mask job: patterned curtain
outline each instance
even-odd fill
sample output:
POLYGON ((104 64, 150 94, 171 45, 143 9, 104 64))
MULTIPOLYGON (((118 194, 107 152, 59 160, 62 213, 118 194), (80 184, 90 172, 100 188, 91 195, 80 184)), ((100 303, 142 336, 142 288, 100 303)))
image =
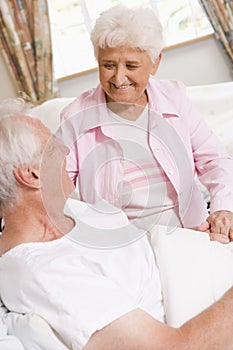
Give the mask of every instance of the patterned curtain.
POLYGON ((203 7, 214 29, 216 37, 221 43, 224 49, 231 60, 233 64, 233 0, 199 0, 203 7))
POLYGON ((0 0, 0 43, 3 54, 12 73, 19 93, 28 100, 36 104, 41 103, 58 95, 57 85, 54 77, 52 65, 52 54, 50 29, 47 0, 0 0))

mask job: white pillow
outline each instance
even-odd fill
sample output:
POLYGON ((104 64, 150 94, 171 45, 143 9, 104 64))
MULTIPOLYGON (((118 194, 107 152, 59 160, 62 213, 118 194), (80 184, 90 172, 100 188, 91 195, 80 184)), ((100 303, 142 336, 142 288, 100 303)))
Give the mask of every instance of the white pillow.
POLYGON ((171 326, 178 327, 188 320, 202 311, 221 297, 233 284, 233 242, 225 245, 219 243, 215 241, 210 241, 208 234, 186 229, 177 228, 170 231, 164 226, 155 226, 151 232, 151 241, 156 257, 160 272, 166 319, 167 323, 171 326))
POLYGON ((0 349, 9 350, 24 350, 24 348, 22 344, 20 342, 15 336, 9 335, 7 327, 3 322, 2 317, 6 314, 6 310, 2 305, 1 299, 0 301, 0 349))
POLYGON ((25 315, 12 312, 8 312, 1 302, 0 313, 0 329, 7 331, 8 336, 3 337, 0 331, 0 349, 9 350, 55 350, 69 350, 59 338, 49 325, 43 319, 36 315, 30 314, 25 315))
POLYGON ((8 335, 7 331, 7 327, 2 322, 0 318, 0 349, 7 350, 25 350, 23 346, 18 339, 14 336, 8 335))
POLYGON ((64 98, 66 97, 62 98, 56 98, 45 102, 40 105, 35 107, 30 110, 30 115, 31 115, 39 119, 50 129, 52 133, 56 133, 57 130, 60 124, 60 113, 63 108, 70 103, 76 98, 72 97, 70 97, 64 98))

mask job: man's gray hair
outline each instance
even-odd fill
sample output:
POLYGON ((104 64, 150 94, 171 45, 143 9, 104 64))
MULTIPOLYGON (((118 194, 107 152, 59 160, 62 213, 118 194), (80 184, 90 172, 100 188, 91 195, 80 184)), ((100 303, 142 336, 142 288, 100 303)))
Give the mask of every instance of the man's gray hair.
POLYGON ((18 167, 32 166, 33 165, 38 164, 41 146, 39 137, 36 135, 34 127, 29 123, 27 123, 18 117, 26 114, 27 106, 21 99, 16 99, 14 100, 11 99, 0 102, 0 217, 9 212, 19 201, 18 183, 14 175, 14 169, 18 167))
POLYGON ((117 5, 103 12, 96 21, 96 23, 91 34, 91 40, 94 47, 95 58, 98 60, 99 49, 107 47, 114 48, 118 46, 125 46, 131 48, 138 48, 139 50, 147 52, 153 63, 159 55, 163 47, 163 38, 162 27, 158 17, 152 8, 141 7, 129 8, 122 5, 117 5))

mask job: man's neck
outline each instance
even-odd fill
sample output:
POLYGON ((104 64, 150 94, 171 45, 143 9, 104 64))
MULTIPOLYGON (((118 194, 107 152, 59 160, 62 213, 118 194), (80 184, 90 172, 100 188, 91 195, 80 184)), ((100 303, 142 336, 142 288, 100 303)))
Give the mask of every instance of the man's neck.
POLYGON ((45 242, 50 241, 61 238, 61 237, 69 232, 73 228, 74 224, 73 219, 64 215, 64 213, 62 212, 57 213, 56 217, 48 216, 46 212, 42 210, 40 211, 34 212, 28 208, 19 208, 5 217, 4 218, 4 222, 5 226, 1 236, 0 237, 0 256, 6 252, 16 246, 23 243, 36 242, 45 242))

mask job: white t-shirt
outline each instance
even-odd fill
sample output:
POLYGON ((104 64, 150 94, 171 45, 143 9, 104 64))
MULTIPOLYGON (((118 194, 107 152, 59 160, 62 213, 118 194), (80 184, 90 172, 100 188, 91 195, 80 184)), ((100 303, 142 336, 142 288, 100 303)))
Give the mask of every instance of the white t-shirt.
MULTIPOLYGON (((9 310, 21 313, 34 313, 44 318, 55 331, 59 333, 65 343, 74 350, 82 349, 93 333, 125 314, 137 308, 141 308, 157 319, 164 321, 164 316, 159 275, 153 252, 145 235, 132 235, 133 239, 113 243, 105 244, 105 248, 98 247, 94 237, 92 245, 91 236, 97 235, 104 231, 104 236, 108 233, 113 236, 112 231, 116 222, 115 234, 122 230, 127 232, 130 227, 124 215, 112 206, 108 212, 107 205, 93 206, 74 200, 68 200, 65 211, 77 222, 71 232, 63 237, 54 241, 39 243, 25 243, 15 247, 3 255, 0 259, 0 294, 4 303, 9 310), (87 245, 84 236, 88 236, 87 245)), ((105 237, 102 242, 106 243, 105 237)))
POLYGON ((139 227, 149 230, 156 224, 171 226, 176 227, 181 225, 178 212, 177 196, 174 188, 166 174, 154 156, 150 148, 148 140, 149 136, 148 131, 148 108, 145 108, 137 120, 133 121, 123 118, 112 112, 109 113, 114 123, 114 136, 122 148, 124 156, 123 164, 124 170, 124 182, 120 192, 121 199, 120 203, 122 208, 131 222, 139 227))

